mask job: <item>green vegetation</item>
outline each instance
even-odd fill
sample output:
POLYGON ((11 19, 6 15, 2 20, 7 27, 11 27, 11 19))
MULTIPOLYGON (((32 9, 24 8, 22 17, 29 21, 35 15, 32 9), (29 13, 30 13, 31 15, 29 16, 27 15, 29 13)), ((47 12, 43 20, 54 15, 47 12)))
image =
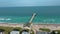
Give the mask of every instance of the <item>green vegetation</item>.
POLYGON ((40 28, 39 30, 47 32, 50 32, 50 29, 46 28, 40 28))
POLYGON ((34 34, 34 32, 35 31, 31 30, 32 33, 30 34, 34 34))
MULTIPOLYGON (((50 32, 50 29, 46 28, 41 28, 38 30, 46 32, 50 32)), ((53 30, 51 33, 51 34, 55 34, 55 32, 59 32, 56 34, 60 34, 60 30, 53 30)))
POLYGON ((59 33, 56 34, 60 34, 60 30, 59 30, 55 30, 51 32, 51 34, 55 34, 56 31, 59 33))
POLYGON ((23 29, 19 27, 14 27, 16 28, 12 27, 6 27, 0 26, 0 30, 4 30, 4 34, 9 34, 12 30, 17 29, 20 31, 23 29))
MULTIPOLYGON (((4 30, 4 34, 10 34, 11 31, 15 29, 19 30, 20 32, 20 34, 23 29, 20 27, 6 27, 0 26, 0 30, 4 30)), ((31 34, 35 34, 34 33, 33 29, 31 34)), ((30 30, 27 29, 26 31, 28 32, 30 30)))

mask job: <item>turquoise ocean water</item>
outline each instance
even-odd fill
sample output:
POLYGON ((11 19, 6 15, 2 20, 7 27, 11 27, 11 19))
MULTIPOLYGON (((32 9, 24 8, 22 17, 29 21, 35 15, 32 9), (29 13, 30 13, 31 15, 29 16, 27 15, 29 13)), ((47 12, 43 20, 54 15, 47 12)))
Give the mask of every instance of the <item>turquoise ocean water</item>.
POLYGON ((0 7, 0 23, 25 23, 29 22, 29 21, 31 17, 34 12, 37 13, 35 19, 34 17, 33 23, 38 23, 47 24, 45 23, 52 24, 60 24, 60 6, 37 6, 33 7, 0 7))

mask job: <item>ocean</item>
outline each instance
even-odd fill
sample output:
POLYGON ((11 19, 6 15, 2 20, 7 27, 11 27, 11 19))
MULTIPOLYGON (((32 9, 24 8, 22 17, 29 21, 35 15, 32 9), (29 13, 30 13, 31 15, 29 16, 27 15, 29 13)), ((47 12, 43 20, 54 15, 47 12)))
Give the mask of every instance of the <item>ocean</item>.
POLYGON ((48 24, 60 24, 60 6, 30 6, 26 7, 0 7, 0 23, 28 23, 29 22, 31 18, 33 13, 36 13, 36 15, 32 22, 35 23, 48 24))

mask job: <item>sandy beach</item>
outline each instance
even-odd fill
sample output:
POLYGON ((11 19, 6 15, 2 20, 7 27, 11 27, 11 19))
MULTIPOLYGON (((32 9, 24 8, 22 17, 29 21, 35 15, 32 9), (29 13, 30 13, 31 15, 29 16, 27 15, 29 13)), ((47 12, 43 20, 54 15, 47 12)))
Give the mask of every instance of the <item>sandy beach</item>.
MULTIPOLYGON (((37 30, 39 30, 39 28, 49 28, 51 30, 60 30, 60 24, 33 24, 32 27, 32 29, 37 30)), ((23 27, 23 24, 12 24, 4 23, 0 23, 0 26, 9 27, 23 27)))
POLYGON ((60 30, 60 24, 36 24, 32 26, 34 27, 32 28, 36 28, 34 29, 39 30, 39 28, 47 28, 51 30, 60 30))

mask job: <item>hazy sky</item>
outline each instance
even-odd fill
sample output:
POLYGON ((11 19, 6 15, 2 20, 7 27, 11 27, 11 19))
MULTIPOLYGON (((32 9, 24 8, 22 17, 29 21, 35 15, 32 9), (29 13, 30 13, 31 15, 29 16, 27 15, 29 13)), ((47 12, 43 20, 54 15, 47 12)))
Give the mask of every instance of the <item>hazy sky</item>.
POLYGON ((60 0, 0 0, 0 7, 7 7, 20 6, 60 6, 60 0))

